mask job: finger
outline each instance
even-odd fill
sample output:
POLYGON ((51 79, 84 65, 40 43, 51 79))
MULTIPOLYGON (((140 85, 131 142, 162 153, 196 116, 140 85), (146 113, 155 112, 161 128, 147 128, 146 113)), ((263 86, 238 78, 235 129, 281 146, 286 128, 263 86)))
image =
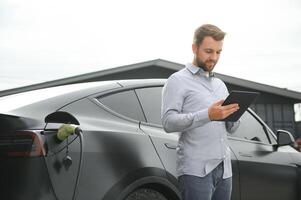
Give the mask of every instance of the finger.
POLYGON ((239 105, 235 103, 233 104, 231 104, 223 106, 223 109, 227 110, 230 109, 235 108, 239 109, 239 105))
POLYGON ((224 115, 227 116, 225 118, 230 115, 236 112, 238 109, 234 108, 224 111, 224 115))

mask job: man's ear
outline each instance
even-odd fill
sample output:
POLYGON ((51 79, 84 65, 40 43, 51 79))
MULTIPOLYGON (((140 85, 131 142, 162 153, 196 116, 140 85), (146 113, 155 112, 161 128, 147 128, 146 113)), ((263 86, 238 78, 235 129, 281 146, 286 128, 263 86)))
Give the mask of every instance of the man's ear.
POLYGON ((196 55, 197 51, 197 47, 196 44, 193 43, 192 46, 192 50, 194 55, 196 55))

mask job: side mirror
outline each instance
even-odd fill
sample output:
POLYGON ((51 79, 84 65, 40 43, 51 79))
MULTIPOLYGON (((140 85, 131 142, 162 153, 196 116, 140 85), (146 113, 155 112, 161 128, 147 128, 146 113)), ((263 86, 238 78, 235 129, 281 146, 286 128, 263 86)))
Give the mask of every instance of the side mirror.
POLYGON ((277 130, 277 143, 278 147, 281 146, 289 145, 294 143, 295 139, 294 141, 294 138, 290 132, 283 130, 277 130))

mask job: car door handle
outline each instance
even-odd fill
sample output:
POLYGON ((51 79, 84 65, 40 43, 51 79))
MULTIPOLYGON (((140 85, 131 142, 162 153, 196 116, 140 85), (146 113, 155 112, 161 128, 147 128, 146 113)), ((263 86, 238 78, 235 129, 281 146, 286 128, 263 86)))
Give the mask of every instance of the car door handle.
POLYGON ((177 147, 177 146, 172 144, 166 143, 165 142, 165 146, 170 149, 176 149, 177 147))
POLYGON ((253 157, 253 155, 251 154, 240 152, 239 151, 239 155, 243 157, 253 157))

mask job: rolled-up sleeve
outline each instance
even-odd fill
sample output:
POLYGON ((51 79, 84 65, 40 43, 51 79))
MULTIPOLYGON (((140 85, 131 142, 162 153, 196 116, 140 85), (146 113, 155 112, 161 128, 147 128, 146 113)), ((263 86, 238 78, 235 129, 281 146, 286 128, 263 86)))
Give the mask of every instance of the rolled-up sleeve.
POLYGON ((166 132, 183 132, 196 127, 202 126, 210 121, 208 114, 208 108, 198 111, 191 113, 182 113, 182 109, 186 94, 184 87, 181 87, 181 82, 178 77, 172 75, 167 81, 164 86, 162 92, 162 99, 161 118, 163 127, 166 132))

